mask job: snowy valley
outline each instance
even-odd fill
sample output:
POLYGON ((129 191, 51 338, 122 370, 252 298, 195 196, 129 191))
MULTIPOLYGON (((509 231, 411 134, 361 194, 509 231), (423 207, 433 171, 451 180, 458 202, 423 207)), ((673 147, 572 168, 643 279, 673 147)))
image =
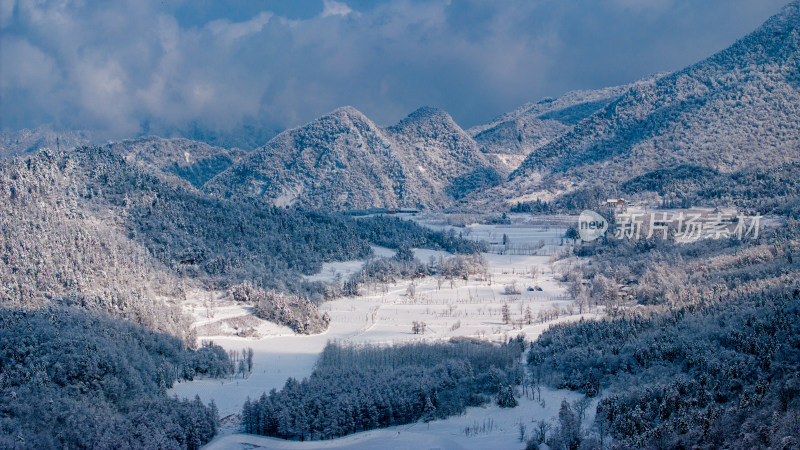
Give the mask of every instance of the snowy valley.
POLYGON ((800 448, 800 2, 732 0, 738 7, 619 3, 574 4, 429 2, 278 2, 265 12, 257 2, 164 3, 6 2, 0 9, 4 63, 0 71, 0 449, 168 449, 481 449, 800 448), (698 18, 706 18, 698 39, 681 39, 698 18), (541 20, 570 25, 563 34, 541 20), (647 46, 637 60, 623 50, 647 46), (585 38, 596 21, 604 32, 585 38))

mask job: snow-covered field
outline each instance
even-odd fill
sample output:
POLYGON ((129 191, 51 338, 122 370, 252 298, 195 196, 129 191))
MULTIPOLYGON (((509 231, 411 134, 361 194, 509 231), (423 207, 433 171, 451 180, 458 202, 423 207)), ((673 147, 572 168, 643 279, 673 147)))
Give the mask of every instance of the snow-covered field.
MULTIPOLYGON (((319 308, 331 316, 331 325, 325 333, 310 336, 294 334, 290 329, 253 318, 246 307, 221 303, 221 293, 201 294, 188 302, 198 325, 199 339, 209 339, 229 350, 239 350, 250 347, 255 351, 253 372, 245 379, 239 377, 223 380, 201 380, 177 384, 169 393, 183 397, 199 396, 204 401, 215 400, 223 418, 236 416, 247 397, 254 398, 274 388, 281 389, 288 377, 302 378, 310 375, 317 357, 329 340, 383 344, 464 336, 501 340, 523 333, 530 338, 536 337, 552 323, 580 318, 556 277, 560 266, 550 264, 550 257, 542 255, 485 253, 490 274, 468 280, 445 280, 432 277, 402 281, 395 284, 366 286, 361 295, 325 302, 319 308), (259 338, 251 338, 232 335, 249 327, 257 330, 259 338), (413 321, 424 321, 427 326, 425 334, 412 334, 413 321), (503 304, 509 304, 511 323, 503 323, 502 311, 503 304), (519 294, 506 294, 507 286, 516 286, 519 294), (525 319, 528 308, 533 321, 529 324, 525 319), (413 295, 408 287, 413 283, 413 295)), ((221 437, 210 444, 210 448, 227 448, 239 445, 303 448, 347 447, 372 448, 388 445, 398 449, 420 440, 444 448, 487 448, 489 436, 493 447, 521 446, 517 421, 524 420, 531 429, 530 419, 555 416, 561 399, 575 394, 547 391, 544 408, 531 401, 511 410, 503 410, 493 407, 471 409, 467 415, 435 422, 362 433, 333 441, 297 443, 243 435, 224 436, 236 430, 224 430, 221 437), (485 435, 466 437, 463 428, 490 418, 495 422, 496 429, 485 435)), ((464 237, 496 241, 507 235, 507 242, 524 244, 544 241, 549 254, 560 244, 564 229, 522 223, 515 225, 477 225, 468 227, 464 237)), ((362 261, 327 264, 317 278, 329 280, 343 279, 361 268, 362 261)), ((416 250, 417 257, 423 261, 439 257, 439 253, 428 250, 416 250)), ((391 250, 375 249, 383 255, 389 255, 391 250)))
POLYGON ((465 227, 456 227, 449 223, 465 220, 469 221, 470 217, 453 216, 442 214, 432 214, 415 216, 410 218, 421 225, 438 230, 452 230, 463 237, 469 239, 489 242, 492 253, 521 254, 527 254, 550 255, 559 250, 564 243, 562 238, 569 222, 576 222, 577 218, 566 216, 533 216, 526 214, 508 214, 511 224, 471 224, 465 227))

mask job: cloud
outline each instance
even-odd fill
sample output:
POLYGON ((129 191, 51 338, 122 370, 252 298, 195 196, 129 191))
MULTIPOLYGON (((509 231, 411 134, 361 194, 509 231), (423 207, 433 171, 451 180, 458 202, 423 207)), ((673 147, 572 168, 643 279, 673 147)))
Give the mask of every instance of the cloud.
POLYGON ((56 127, 92 130, 103 136, 121 138, 144 132, 165 133, 194 129, 233 132, 243 127, 273 129, 297 126, 342 105, 353 105, 381 124, 391 124, 422 104, 443 107, 464 127, 486 121, 525 102, 579 88, 594 88, 628 82, 654 72, 678 69, 703 58, 733 42, 778 10, 785 0, 712 0, 705 2, 674 0, 667 2, 519 0, 501 2, 451 1, 334 2, 308 3, 302 11, 293 3, 273 2, 274 11, 254 10, 253 3, 236 1, 213 3, 184 0, 125 0, 121 1, 1 0, 3 38, 0 42, 0 126, 10 128, 34 127, 49 123, 56 127), (206 7, 189 18, 188 10, 206 7), (291 14, 275 11, 295 7, 291 14))
POLYGON ((10 24, 13 14, 15 7, 16 0, 0 0, 0 29, 6 28, 10 24))
POLYGON ((221 37, 228 41, 232 41, 238 39, 260 32, 274 14, 268 12, 261 12, 250 20, 244 22, 232 23, 227 19, 221 19, 213 21, 208 24, 208 29, 216 36, 221 37))
POLYGON ((345 16, 351 13, 352 9, 344 3, 337 2, 333 0, 323 0, 324 7, 323 8, 323 12, 321 13, 321 17, 336 16, 345 16))

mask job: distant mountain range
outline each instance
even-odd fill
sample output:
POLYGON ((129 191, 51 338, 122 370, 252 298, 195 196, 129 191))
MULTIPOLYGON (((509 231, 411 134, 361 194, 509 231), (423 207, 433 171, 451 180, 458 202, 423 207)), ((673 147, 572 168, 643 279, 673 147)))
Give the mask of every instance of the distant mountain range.
MULTIPOLYGON (((590 91, 578 91, 528 104, 484 124, 465 131, 443 110, 423 107, 392 127, 381 127, 352 107, 342 107, 306 125, 282 132, 250 153, 236 148, 228 149, 185 139, 142 138, 109 144, 109 148, 166 180, 225 198, 259 198, 277 206, 296 205, 337 210, 376 207, 408 207, 434 209, 462 206, 504 208, 519 201, 552 201, 587 190, 595 197, 606 195, 640 195, 683 196, 682 188, 698 192, 721 180, 722 175, 775 167, 788 174, 800 159, 800 3, 793 2, 751 34, 709 58, 675 73, 653 76, 631 84, 590 91), (657 181, 671 179, 669 186, 657 181)), ((56 135, 62 148, 90 142, 88 133, 57 134, 43 129, 0 134, 0 157, 26 153, 42 148, 56 148, 56 135)))

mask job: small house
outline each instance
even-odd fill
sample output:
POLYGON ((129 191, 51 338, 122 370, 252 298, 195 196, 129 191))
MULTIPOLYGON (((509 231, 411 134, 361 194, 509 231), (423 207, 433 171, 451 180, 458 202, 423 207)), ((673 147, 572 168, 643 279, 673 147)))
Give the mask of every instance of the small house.
POLYGON ((614 198, 610 199, 606 199, 606 206, 608 206, 616 209, 623 210, 625 209, 627 202, 622 198, 614 198))

